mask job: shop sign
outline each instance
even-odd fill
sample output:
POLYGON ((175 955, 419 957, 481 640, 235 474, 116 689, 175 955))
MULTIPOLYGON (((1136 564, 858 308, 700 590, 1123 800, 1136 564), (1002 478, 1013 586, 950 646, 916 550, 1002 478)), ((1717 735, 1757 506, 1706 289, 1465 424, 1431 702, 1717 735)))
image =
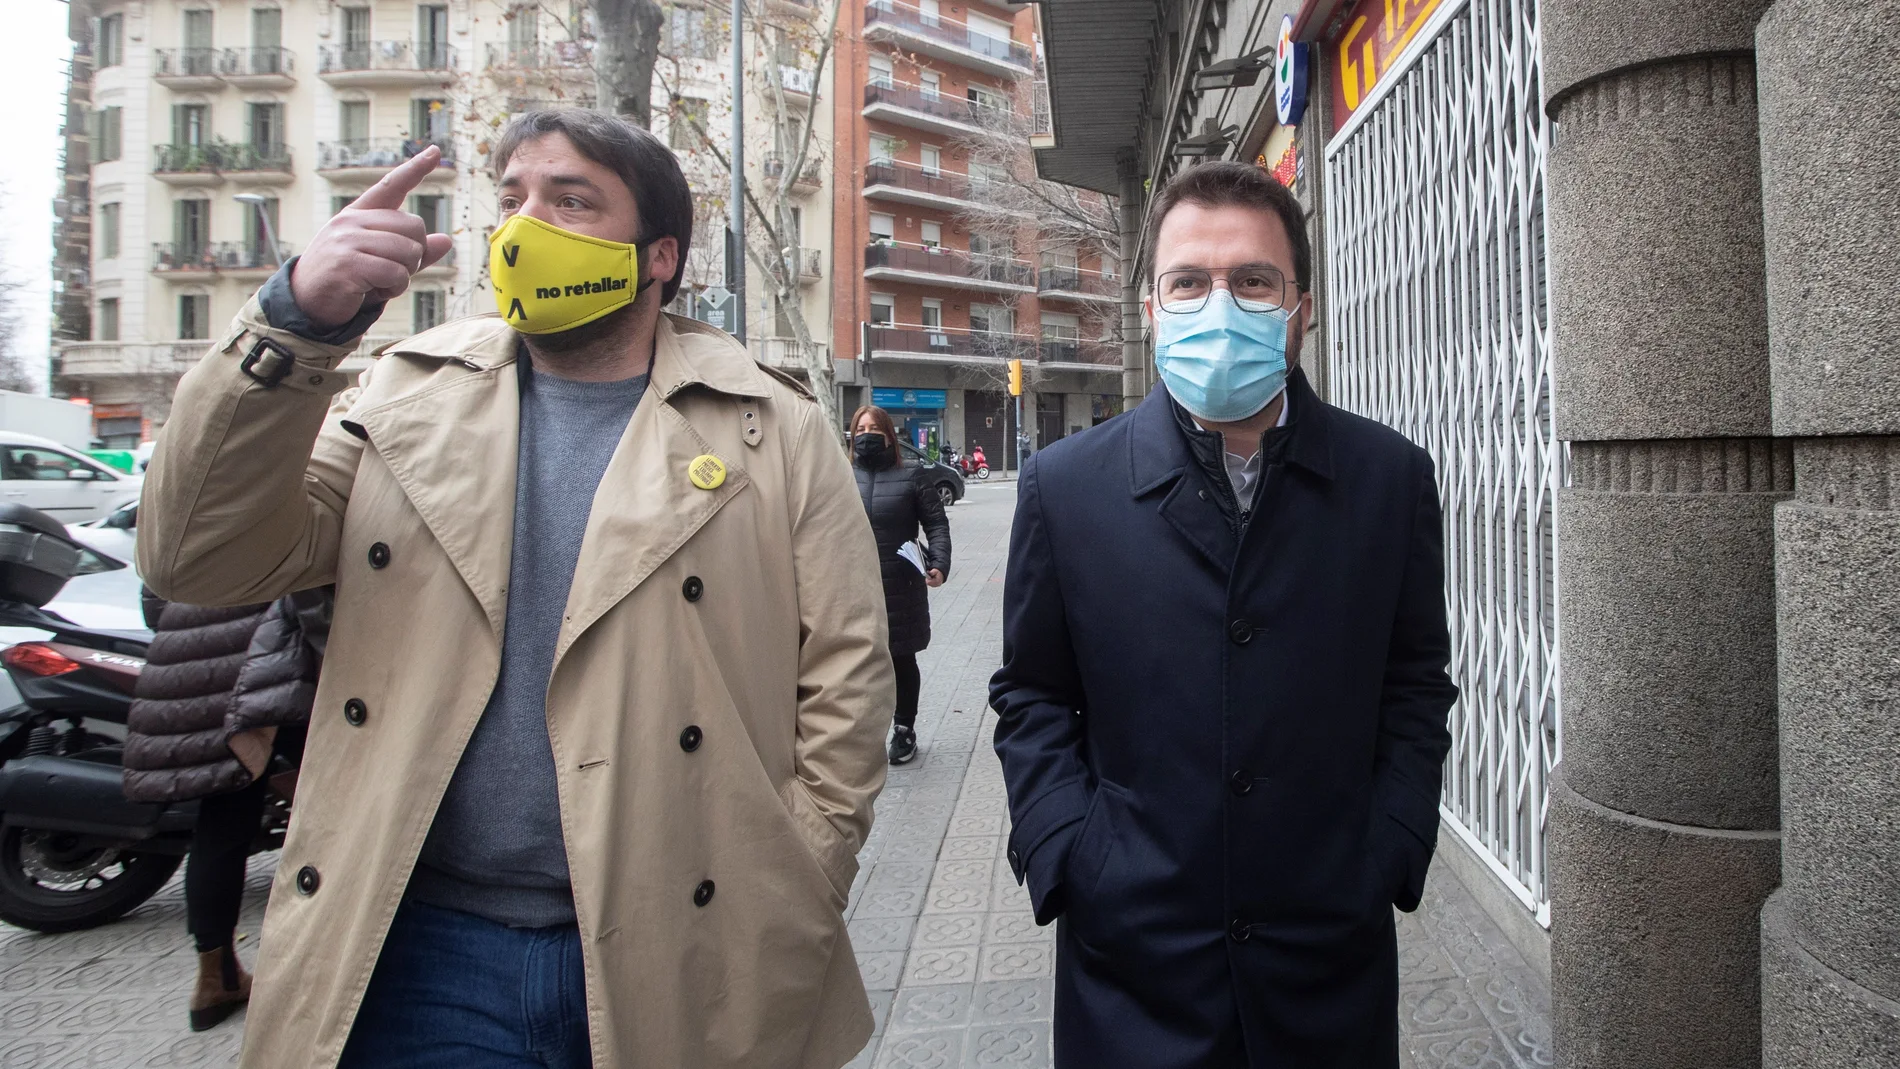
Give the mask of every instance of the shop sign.
POLYGON ((129 404, 96 404, 92 405, 93 415, 96 420, 111 419, 136 419, 142 416, 141 404, 131 403, 129 404))
POLYGON ((1389 72, 1389 68, 1440 8, 1443 0, 1359 0, 1340 24, 1343 32, 1328 46, 1328 81, 1331 87, 1333 132, 1337 133, 1389 72))
POLYGON ((942 409, 947 407, 947 390, 892 388, 874 388, 872 392, 872 404, 887 409, 942 409))
POLYGON ((1288 14, 1283 19, 1276 47, 1275 80, 1277 117, 1281 127, 1299 126, 1307 106, 1309 78, 1309 50, 1306 44, 1293 40, 1294 18, 1288 14))

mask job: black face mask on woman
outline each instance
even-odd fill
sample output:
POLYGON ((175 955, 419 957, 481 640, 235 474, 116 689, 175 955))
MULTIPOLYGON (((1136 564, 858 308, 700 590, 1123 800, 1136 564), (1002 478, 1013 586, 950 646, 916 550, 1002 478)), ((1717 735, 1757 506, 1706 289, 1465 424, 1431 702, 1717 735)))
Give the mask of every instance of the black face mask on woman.
POLYGON ((868 432, 855 435, 853 442, 854 453, 859 463, 868 468, 880 468, 886 465, 890 458, 890 449, 887 440, 881 433, 868 432))

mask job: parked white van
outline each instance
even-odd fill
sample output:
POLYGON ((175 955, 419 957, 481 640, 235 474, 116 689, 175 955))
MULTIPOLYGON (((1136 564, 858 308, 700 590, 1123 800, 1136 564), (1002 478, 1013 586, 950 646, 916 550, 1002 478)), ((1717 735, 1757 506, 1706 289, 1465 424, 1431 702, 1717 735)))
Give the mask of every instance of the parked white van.
POLYGON ((139 497, 144 476, 120 473, 52 440, 18 432, 0 431, 0 501, 24 504, 46 513, 63 524, 81 523, 103 517, 139 497))

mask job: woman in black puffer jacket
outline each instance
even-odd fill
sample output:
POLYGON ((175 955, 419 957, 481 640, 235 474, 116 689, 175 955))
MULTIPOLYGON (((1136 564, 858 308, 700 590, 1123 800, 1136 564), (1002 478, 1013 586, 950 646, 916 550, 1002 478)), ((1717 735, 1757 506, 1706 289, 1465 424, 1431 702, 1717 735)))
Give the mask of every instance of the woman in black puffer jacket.
POLYGON ((281 756, 294 766, 300 758, 328 626, 330 599, 327 589, 288 596, 274 603, 234 608, 212 608, 165 602, 146 592, 144 610, 155 633, 129 714, 123 760, 125 793, 130 800, 168 803, 198 799, 199 806, 185 874, 186 924, 198 950, 198 979, 189 1001, 190 1028, 200 1032, 227 1018, 247 1001, 251 983, 233 948, 248 857, 262 824, 273 757, 281 756))
POLYGON ((950 571, 951 539, 943 504, 936 490, 915 478, 915 470, 903 466, 893 422, 883 408, 868 406, 859 409, 852 417, 854 465, 860 494, 868 513, 878 550, 889 623, 890 645, 897 681, 897 700, 889 757, 892 764, 904 764, 916 756, 915 728, 921 682, 916 654, 929 645, 930 624, 927 588, 941 586, 950 571), (921 555, 926 571, 922 572, 899 551, 916 537, 921 527, 929 543, 921 555))

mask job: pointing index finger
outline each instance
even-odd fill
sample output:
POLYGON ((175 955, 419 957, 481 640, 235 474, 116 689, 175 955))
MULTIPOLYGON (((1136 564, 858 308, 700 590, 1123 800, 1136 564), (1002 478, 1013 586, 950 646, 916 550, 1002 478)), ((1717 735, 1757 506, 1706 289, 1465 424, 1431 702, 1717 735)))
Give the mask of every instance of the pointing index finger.
POLYGON ((393 169, 356 199, 351 207, 367 209, 401 209, 405 199, 440 163, 441 151, 438 146, 431 144, 393 169))

